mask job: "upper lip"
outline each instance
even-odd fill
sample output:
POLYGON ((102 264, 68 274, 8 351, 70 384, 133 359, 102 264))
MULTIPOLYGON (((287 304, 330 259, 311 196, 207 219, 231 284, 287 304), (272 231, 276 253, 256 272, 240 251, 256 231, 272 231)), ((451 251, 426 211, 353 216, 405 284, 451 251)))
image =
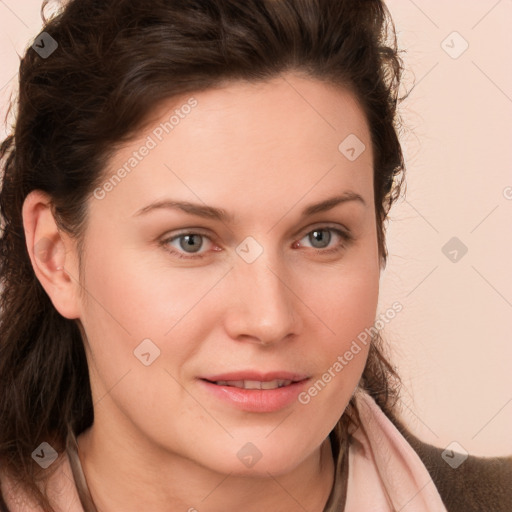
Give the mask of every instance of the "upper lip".
POLYGON ((209 382, 224 381, 244 381, 248 380, 253 381, 269 382, 275 380, 290 380, 296 382, 309 378, 309 375, 285 371, 278 371, 266 372, 264 373, 252 370, 244 370, 246 371, 241 371, 218 374, 200 377, 201 379, 211 381, 209 382))

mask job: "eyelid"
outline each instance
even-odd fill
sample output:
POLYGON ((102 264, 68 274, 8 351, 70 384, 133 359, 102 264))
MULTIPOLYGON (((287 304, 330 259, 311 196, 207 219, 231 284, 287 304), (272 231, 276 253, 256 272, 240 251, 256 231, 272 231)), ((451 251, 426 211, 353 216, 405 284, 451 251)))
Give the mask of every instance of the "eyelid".
POLYGON ((300 236, 301 238, 306 235, 313 231, 323 229, 327 230, 331 229, 335 231, 339 231, 351 239, 355 238, 351 230, 342 224, 329 222, 316 222, 308 226, 300 231, 296 236, 300 236))

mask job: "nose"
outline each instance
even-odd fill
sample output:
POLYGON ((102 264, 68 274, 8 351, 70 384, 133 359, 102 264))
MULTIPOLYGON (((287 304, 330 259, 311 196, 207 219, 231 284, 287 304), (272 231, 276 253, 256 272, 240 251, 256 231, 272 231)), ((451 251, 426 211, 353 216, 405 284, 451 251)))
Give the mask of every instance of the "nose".
POLYGON ((226 306, 226 328, 231 338, 241 341, 248 341, 265 345, 271 345, 286 339, 290 339, 300 331, 302 327, 301 320, 297 310, 297 298, 294 294, 291 273, 286 271, 283 266, 261 255, 255 262, 249 264, 243 261, 238 261, 231 273, 231 284, 232 298, 226 306))

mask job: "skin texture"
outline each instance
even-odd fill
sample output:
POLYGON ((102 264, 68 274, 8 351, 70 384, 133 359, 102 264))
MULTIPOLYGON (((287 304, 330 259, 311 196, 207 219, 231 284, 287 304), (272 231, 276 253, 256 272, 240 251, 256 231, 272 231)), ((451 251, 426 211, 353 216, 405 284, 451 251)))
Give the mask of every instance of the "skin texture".
POLYGON ((297 511, 298 504, 311 511, 322 511, 333 482, 333 462, 327 437, 345 409, 363 371, 368 351, 364 347, 306 406, 296 401, 279 411, 262 413, 242 411, 206 392, 197 377, 247 369, 264 372, 282 370, 307 374, 313 384, 348 350, 353 339, 375 320, 380 274, 375 219, 371 141, 365 117, 350 92, 290 72, 271 81, 253 84, 238 82, 167 102, 156 110, 137 138, 116 152, 104 174, 107 181, 152 136, 158 144, 102 198, 90 197, 81 275, 74 241, 56 228, 46 195, 34 191, 26 200, 23 211, 28 246, 36 274, 61 315, 78 320, 83 327, 95 410, 95 424, 78 438, 81 459, 94 501, 100 510, 152 511, 191 510, 214 512, 239 509, 249 511, 297 511), (138 216, 136 212, 154 202, 169 199, 219 207, 233 216, 232 222, 200 217, 171 208, 159 208, 138 216), (304 207, 349 191, 362 195, 365 203, 350 200, 327 211, 299 218, 304 207), (198 103, 160 142, 152 132, 192 95, 198 103), (350 134, 355 134, 367 148, 352 162, 337 147, 350 134), (147 367, 133 353, 143 339, 151 339, 161 354, 147 367), (349 229, 355 239, 347 242, 333 231, 326 249, 310 233, 318 228, 349 229), (203 258, 183 259, 176 255, 194 256, 179 239, 165 243, 166 239, 191 232, 206 236, 193 242, 203 258), (251 264, 241 257, 236 249, 250 235, 263 251, 251 264), (258 448, 262 458, 252 467, 245 466, 236 454, 249 441, 258 448), (45 258, 37 257, 37 242, 46 238, 45 258), (340 246, 339 252, 324 252, 340 246))

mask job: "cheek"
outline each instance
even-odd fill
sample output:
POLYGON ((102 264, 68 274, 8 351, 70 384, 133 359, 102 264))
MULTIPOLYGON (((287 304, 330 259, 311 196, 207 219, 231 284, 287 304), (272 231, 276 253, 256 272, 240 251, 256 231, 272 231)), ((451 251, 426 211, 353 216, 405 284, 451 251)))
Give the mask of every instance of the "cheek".
POLYGON ((299 402, 314 411, 325 425, 334 425, 347 405, 364 369, 371 341, 370 330, 375 321, 379 292, 379 271, 376 247, 365 247, 350 254, 336 270, 332 268, 323 270, 321 275, 311 276, 303 280, 303 290, 308 289, 308 301, 318 316, 322 326, 316 330, 315 344, 309 346, 309 354, 303 355, 316 361, 319 372, 311 386, 299 398, 299 402))
POLYGON ((371 338, 369 334, 369 328, 374 324, 378 299, 378 279, 371 279, 367 274, 362 276, 353 275, 349 278, 337 280, 337 285, 327 289, 316 297, 313 303, 323 312, 322 317, 323 323, 330 328, 321 330, 326 334, 317 336, 315 346, 309 348, 316 353, 321 373, 320 378, 322 382, 316 385, 318 392, 328 385, 330 390, 325 397, 328 401, 327 395, 337 395, 340 400, 340 405, 344 408, 363 371, 366 361, 371 338))
POLYGON ((87 291, 82 320, 90 349, 88 352, 92 391, 96 398, 108 396, 108 400, 101 400, 98 416, 107 415, 118 408, 124 416, 132 418, 144 431, 153 432, 156 424, 163 421, 176 436, 186 423, 175 422, 172 413, 178 406, 193 409, 193 416, 200 419, 200 412, 178 383, 183 381, 182 368, 206 336, 203 323, 197 321, 197 312, 202 311, 201 321, 205 321, 209 311, 200 308, 198 303, 218 279, 213 271, 203 279, 181 269, 156 268, 141 255, 128 251, 113 258, 114 248, 99 244, 98 250, 85 261, 84 287, 87 291))
MULTIPOLYGON (((117 256, 111 245, 97 243, 97 250, 86 259, 84 286, 86 290, 86 300, 82 319, 94 360, 95 371, 99 374, 99 382, 108 389, 119 376, 130 370, 130 379, 154 379, 156 367, 160 371, 168 369, 178 378, 184 365, 206 338, 212 324, 209 320, 218 317, 219 311, 212 307, 208 295, 225 272, 224 268, 204 269, 169 268, 149 257, 145 257, 144 253, 127 250, 117 256), (137 357, 146 352, 150 351, 151 368, 145 367, 137 357), (145 347, 143 352, 139 353, 139 347, 145 347)), ((166 387, 170 377, 166 374, 166 387)))
POLYGON ((332 359, 333 354, 346 350, 345 346, 350 346, 350 342, 374 323, 378 304, 380 271, 377 254, 377 247, 372 238, 371 243, 368 239, 352 250, 347 251, 346 256, 337 263, 319 268, 314 272, 309 269, 303 271, 300 285, 301 295, 316 314, 319 322, 323 324, 322 351, 332 359))
POLYGON ((159 268, 151 258, 146 257, 143 251, 127 250, 116 256, 113 247, 104 246, 87 259, 85 285, 88 292, 88 312, 101 318, 114 328, 118 328, 136 339, 148 337, 162 338, 194 305, 197 301, 211 286, 212 277, 204 279, 196 273, 177 268, 170 272, 168 268, 159 268))
POLYGON ((348 272, 342 275, 333 277, 330 281, 314 294, 309 294, 312 304, 317 304, 320 318, 338 335, 344 337, 350 333, 355 334, 353 329, 363 328, 373 323, 378 302, 379 284, 378 276, 372 276, 365 272, 348 272))

